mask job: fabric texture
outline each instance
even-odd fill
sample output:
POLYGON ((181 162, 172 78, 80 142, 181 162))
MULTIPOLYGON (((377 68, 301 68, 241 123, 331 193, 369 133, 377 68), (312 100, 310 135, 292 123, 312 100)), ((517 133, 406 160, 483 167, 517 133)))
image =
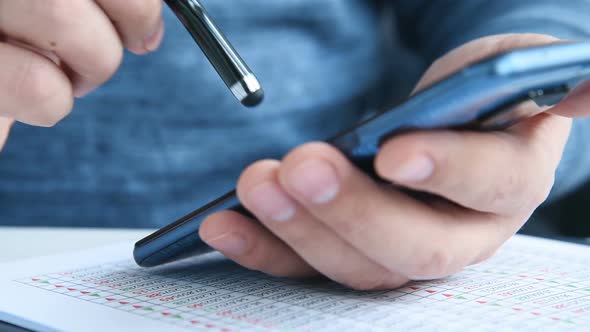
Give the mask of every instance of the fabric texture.
MULTIPOLYGON (((587 36, 586 22, 590 15, 590 1, 464 1, 272 0, 202 0, 209 12, 259 78, 266 91, 266 101, 256 109, 245 109, 234 99, 196 45, 169 11, 165 12, 167 34, 160 51, 142 58, 127 53, 121 69, 110 82, 86 98, 77 101, 73 113, 54 128, 45 129, 16 124, 4 150, 0 154, 0 224, 117 227, 160 227, 233 188, 240 172, 251 162, 265 157, 278 157, 305 141, 325 139, 355 123, 385 100, 398 100, 408 93, 427 64, 450 49, 474 38, 490 34, 512 32, 541 32, 564 38, 583 38, 587 36)), ((555 195, 561 195, 572 190, 586 179, 590 170, 589 121, 581 120, 576 123, 556 184, 555 195)))

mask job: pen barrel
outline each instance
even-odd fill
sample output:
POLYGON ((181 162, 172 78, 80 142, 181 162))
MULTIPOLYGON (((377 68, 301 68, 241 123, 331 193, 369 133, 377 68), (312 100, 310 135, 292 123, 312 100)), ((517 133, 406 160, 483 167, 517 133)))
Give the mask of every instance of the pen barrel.
POLYGON ((250 69, 236 51, 214 22, 210 17, 203 6, 196 0, 164 0, 182 23, 203 52, 224 82, 238 100, 242 102, 255 93, 261 93, 262 91, 260 84, 250 69))

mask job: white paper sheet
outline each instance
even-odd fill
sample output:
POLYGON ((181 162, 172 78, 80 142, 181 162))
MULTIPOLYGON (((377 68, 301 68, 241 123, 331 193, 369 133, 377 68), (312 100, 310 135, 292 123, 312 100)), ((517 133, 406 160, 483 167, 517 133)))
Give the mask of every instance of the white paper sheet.
POLYGON ((493 259, 446 279, 413 283, 394 291, 356 292, 325 281, 304 282, 274 278, 240 268, 214 255, 195 261, 149 270, 139 269, 131 261, 131 244, 123 244, 76 254, 56 256, 0 265, 0 320, 41 331, 183 331, 190 330, 216 332, 253 331, 436 331, 540 331, 590 331, 590 247, 518 236, 510 241, 493 259))

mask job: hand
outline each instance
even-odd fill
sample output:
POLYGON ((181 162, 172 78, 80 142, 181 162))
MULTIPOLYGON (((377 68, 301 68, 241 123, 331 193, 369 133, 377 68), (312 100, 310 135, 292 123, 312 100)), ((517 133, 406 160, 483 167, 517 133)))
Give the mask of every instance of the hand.
MULTIPOLYGON (((244 172, 239 181, 238 192, 241 202, 261 220, 259 224, 233 212, 223 212, 210 216, 201 227, 200 234, 206 242, 243 266, 279 276, 302 277, 320 273, 336 281, 357 289, 395 288, 411 280, 439 278, 458 272, 464 267, 487 259, 526 222, 532 213, 547 197, 569 133, 571 120, 560 115, 582 115, 590 94, 579 91, 549 113, 539 115, 502 132, 472 132, 438 131, 408 133, 389 140, 382 147, 375 161, 375 167, 381 177, 389 182, 416 190, 432 193, 445 199, 428 203, 416 200, 388 185, 379 185, 356 168, 336 149, 324 143, 307 144, 294 150, 281 161, 268 160, 255 163, 244 172)), ((558 42, 555 38, 541 35, 501 35, 476 40, 450 53, 433 64, 417 87, 419 89, 477 60, 508 49, 558 42)))
POLYGON ((163 25, 161 17, 162 0, 59 0, 0 0, 0 150, 3 145, 13 120, 37 126, 52 126, 67 115, 72 110, 74 97, 84 96, 110 78, 120 65, 124 46, 139 55, 157 49, 163 35, 163 25))

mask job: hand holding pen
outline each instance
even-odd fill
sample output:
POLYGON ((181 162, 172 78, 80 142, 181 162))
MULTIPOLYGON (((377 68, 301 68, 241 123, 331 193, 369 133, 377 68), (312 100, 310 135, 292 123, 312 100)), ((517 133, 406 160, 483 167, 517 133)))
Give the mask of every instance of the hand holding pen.
POLYGON ((97 0, 91 1, 69 0, 55 1, 7 0, 0 3, 0 149, 6 139, 12 123, 16 121, 35 126, 49 127, 55 125, 71 112, 75 99, 85 96, 108 80, 117 70, 122 60, 124 47, 137 54, 145 54, 157 49, 162 39, 164 31, 161 15, 162 0, 123 1, 119 0, 97 0))
MULTIPOLYGON (((162 41, 164 30, 161 14, 162 0, 123 1, 117 0, 98 0, 92 1, 65 0, 61 1, 2 1, 2 14, 0 18, 0 89, 0 150, 8 136, 11 125, 15 121, 37 126, 53 126, 70 113, 73 107, 75 98, 83 97, 107 81, 117 70, 122 60, 124 47, 137 54, 145 54, 157 49, 162 41)), ((200 46, 236 98, 246 106, 254 106, 261 102, 264 94, 259 82, 196 0, 166 0, 200 46)))

